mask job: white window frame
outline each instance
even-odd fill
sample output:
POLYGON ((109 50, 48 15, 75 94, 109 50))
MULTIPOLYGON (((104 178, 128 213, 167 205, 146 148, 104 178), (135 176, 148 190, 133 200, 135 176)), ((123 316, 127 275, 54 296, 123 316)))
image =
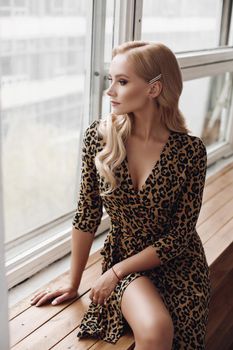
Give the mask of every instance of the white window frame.
MULTIPOLYGON (((74 213, 70 213, 65 216, 54 221, 44 227, 22 237, 9 244, 5 248, 10 257, 7 261, 6 268, 7 284, 9 289, 16 285, 56 260, 70 253, 71 227, 71 219, 74 213), (33 248, 25 250, 25 246, 29 239, 34 240, 33 248), (44 239, 41 243, 36 242, 37 237, 43 235, 44 239), (15 252, 19 252, 19 245, 24 245, 24 250, 17 255, 15 252)), ((87 26, 89 31, 88 38, 89 48, 85 51, 92 54, 84 58, 87 63, 87 67, 92 67, 87 72, 85 89, 84 116, 90 116, 90 118, 84 118, 83 132, 92 120, 98 119, 101 114, 102 94, 104 87, 105 78, 108 73, 107 66, 103 64, 105 25, 106 0, 88 0, 90 12, 93 16, 87 26)), ((233 47, 227 47, 210 50, 196 51, 192 53, 181 54, 177 54, 177 58, 181 68, 184 81, 231 71, 233 67, 233 47)), ((125 41, 141 39, 141 21, 143 0, 115 0, 115 17, 114 36, 113 47, 125 41)), ((227 136, 226 142, 216 148, 208 150, 208 164, 212 163, 220 157, 225 156, 231 153, 233 148, 233 112, 231 108, 230 117, 230 125, 227 136)), ((229 31, 229 9, 233 2, 229 0, 223 0, 223 13, 225 17, 222 18, 221 27, 225 29, 220 41, 227 40, 229 31), (228 10, 228 18, 226 18, 228 10)), ((102 220, 96 235, 101 234, 109 228, 110 222, 109 218, 106 212, 104 211, 102 220)))

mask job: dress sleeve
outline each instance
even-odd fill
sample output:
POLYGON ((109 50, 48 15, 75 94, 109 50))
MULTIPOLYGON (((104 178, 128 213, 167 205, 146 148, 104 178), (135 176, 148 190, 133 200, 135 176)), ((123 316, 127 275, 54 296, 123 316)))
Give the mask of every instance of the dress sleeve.
POLYGON ((99 186, 98 184, 96 167, 94 161, 96 151, 95 148, 95 140, 97 136, 95 122, 93 122, 86 130, 83 138, 82 155, 81 181, 80 186, 79 195, 76 212, 73 218, 72 225, 76 228, 81 230, 85 232, 90 232, 95 234, 101 221, 102 216, 103 212, 103 208, 102 199, 99 193, 99 186))
POLYGON ((206 174, 207 162, 207 155, 205 146, 200 138, 196 138, 197 141, 194 153, 192 157, 186 180, 182 188, 178 199, 174 206, 170 221, 168 226, 168 230, 161 239, 156 240, 152 245, 156 248, 157 255, 160 259, 161 265, 165 264, 170 260, 183 253, 183 252, 189 244, 189 242, 195 230, 201 207, 206 174))

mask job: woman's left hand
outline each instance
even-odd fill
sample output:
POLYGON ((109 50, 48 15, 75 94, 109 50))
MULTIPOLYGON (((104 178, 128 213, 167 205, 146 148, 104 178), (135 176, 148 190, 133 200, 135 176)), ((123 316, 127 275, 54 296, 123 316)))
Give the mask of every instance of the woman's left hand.
POLYGON ((98 304, 104 304, 105 301, 110 295, 119 281, 118 279, 111 268, 108 270, 103 274, 101 276, 96 282, 92 288, 90 293, 89 296, 93 303, 98 304))

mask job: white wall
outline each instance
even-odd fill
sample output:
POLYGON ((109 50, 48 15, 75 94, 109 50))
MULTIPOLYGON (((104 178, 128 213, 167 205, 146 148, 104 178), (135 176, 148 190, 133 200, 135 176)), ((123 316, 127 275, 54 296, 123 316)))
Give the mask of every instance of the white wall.
POLYGON ((0 120, 0 294, 1 298, 0 303, 0 350, 9 350, 9 341, 8 318, 8 300, 6 283, 5 272, 5 260, 4 255, 5 257, 4 248, 4 232, 3 209, 3 198, 2 175, 2 164, 1 141, 1 117, 0 120))

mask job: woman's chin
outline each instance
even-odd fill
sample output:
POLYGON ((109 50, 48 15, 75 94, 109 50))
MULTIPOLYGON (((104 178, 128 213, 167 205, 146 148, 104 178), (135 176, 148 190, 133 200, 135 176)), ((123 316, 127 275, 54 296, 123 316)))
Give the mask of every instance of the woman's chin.
POLYGON ((112 108, 111 111, 113 113, 116 115, 123 115, 129 113, 129 112, 119 108, 112 108))
POLYGON ((124 114, 120 111, 114 108, 112 108, 111 112, 115 114, 116 115, 121 115, 124 114))

